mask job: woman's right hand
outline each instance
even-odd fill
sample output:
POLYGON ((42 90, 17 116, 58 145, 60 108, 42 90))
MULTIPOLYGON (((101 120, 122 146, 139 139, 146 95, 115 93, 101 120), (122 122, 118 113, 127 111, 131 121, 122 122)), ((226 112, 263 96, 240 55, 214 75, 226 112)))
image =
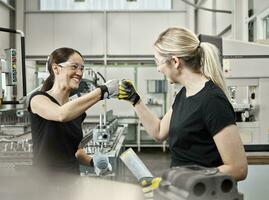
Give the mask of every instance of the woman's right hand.
POLYGON ((107 86, 109 94, 108 98, 110 98, 117 97, 119 93, 119 80, 117 79, 111 79, 113 80, 109 80, 104 84, 107 86))
POLYGON ((118 99, 122 100, 126 100, 131 102, 133 105, 134 106, 139 102, 140 98, 140 97, 136 91, 131 81, 123 79, 123 80, 119 82, 119 92, 118 99))
POLYGON ((109 98, 113 98, 118 96, 119 92, 119 80, 117 79, 111 79, 113 80, 108 80, 105 84, 98 86, 101 90, 101 100, 109 98))

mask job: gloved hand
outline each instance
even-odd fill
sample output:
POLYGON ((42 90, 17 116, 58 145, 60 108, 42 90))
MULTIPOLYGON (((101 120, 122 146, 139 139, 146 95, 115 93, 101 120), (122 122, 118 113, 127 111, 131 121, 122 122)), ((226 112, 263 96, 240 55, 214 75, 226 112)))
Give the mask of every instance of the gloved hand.
POLYGON ((119 92, 118 99, 121 99, 130 101, 133 105, 134 107, 140 99, 140 97, 136 91, 131 81, 129 80, 124 80, 123 78, 123 80, 119 82, 119 92))
POLYGON ((101 85, 99 86, 101 90, 101 100, 109 98, 117 97, 119 93, 119 80, 115 79, 111 79, 113 80, 109 80, 103 85, 101 85))
POLYGON ((141 186, 142 186, 143 189, 142 189, 144 193, 147 193, 152 191, 158 188, 161 181, 161 178, 159 177, 145 177, 143 178, 139 181, 141 186))
POLYGON ((93 159, 93 162, 94 170, 97 176, 104 175, 112 171, 112 167, 107 156, 108 155, 103 154, 99 152, 95 153, 92 159, 93 159))

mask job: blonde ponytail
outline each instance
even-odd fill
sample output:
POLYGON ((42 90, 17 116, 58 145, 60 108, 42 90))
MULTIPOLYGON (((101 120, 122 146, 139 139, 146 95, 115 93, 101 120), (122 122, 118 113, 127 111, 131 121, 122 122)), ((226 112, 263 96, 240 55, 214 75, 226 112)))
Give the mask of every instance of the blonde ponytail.
POLYGON ((230 100, 229 95, 225 81, 225 79, 222 72, 220 60, 219 56, 219 52, 216 46, 212 44, 206 42, 202 42, 201 44, 200 42, 201 54, 201 70, 204 75, 209 79, 213 81, 214 83, 220 87, 227 97, 230 100))

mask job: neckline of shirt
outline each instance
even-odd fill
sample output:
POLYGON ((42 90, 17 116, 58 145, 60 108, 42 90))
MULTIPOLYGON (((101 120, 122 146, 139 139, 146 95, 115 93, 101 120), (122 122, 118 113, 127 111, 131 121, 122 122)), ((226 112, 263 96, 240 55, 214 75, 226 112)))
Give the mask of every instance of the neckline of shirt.
POLYGON ((47 92, 43 92, 48 96, 51 97, 55 102, 56 103, 59 105, 61 105, 54 97, 47 92))
POLYGON ((207 80, 209 81, 206 81, 203 88, 193 95, 187 97, 186 92, 186 86, 184 92, 184 97, 185 99, 189 99, 193 98, 197 96, 205 90, 210 83, 211 85, 212 80, 207 80))

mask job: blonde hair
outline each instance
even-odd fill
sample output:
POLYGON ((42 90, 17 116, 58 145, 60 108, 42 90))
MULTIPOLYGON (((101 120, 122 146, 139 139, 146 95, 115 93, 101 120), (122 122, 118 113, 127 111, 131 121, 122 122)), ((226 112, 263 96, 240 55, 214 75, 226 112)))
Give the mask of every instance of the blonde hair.
POLYGON ((223 74, 221 69, 221 65, 219 57, 219 52, 216 46, 207 42, 200 42, 197 36, 193 33, 187 29, 176 27, 172 27, 174 28, 169 28, 160 34, 158 38, 154 44, 155 49, 160 55, 168 60, 171 56, 175 56, 180 57, 193 72, 197 73, 201 73, 207 78, 211 80, 219 87, 220 87, 227 97, 229 98, 228 92, 223 74))

